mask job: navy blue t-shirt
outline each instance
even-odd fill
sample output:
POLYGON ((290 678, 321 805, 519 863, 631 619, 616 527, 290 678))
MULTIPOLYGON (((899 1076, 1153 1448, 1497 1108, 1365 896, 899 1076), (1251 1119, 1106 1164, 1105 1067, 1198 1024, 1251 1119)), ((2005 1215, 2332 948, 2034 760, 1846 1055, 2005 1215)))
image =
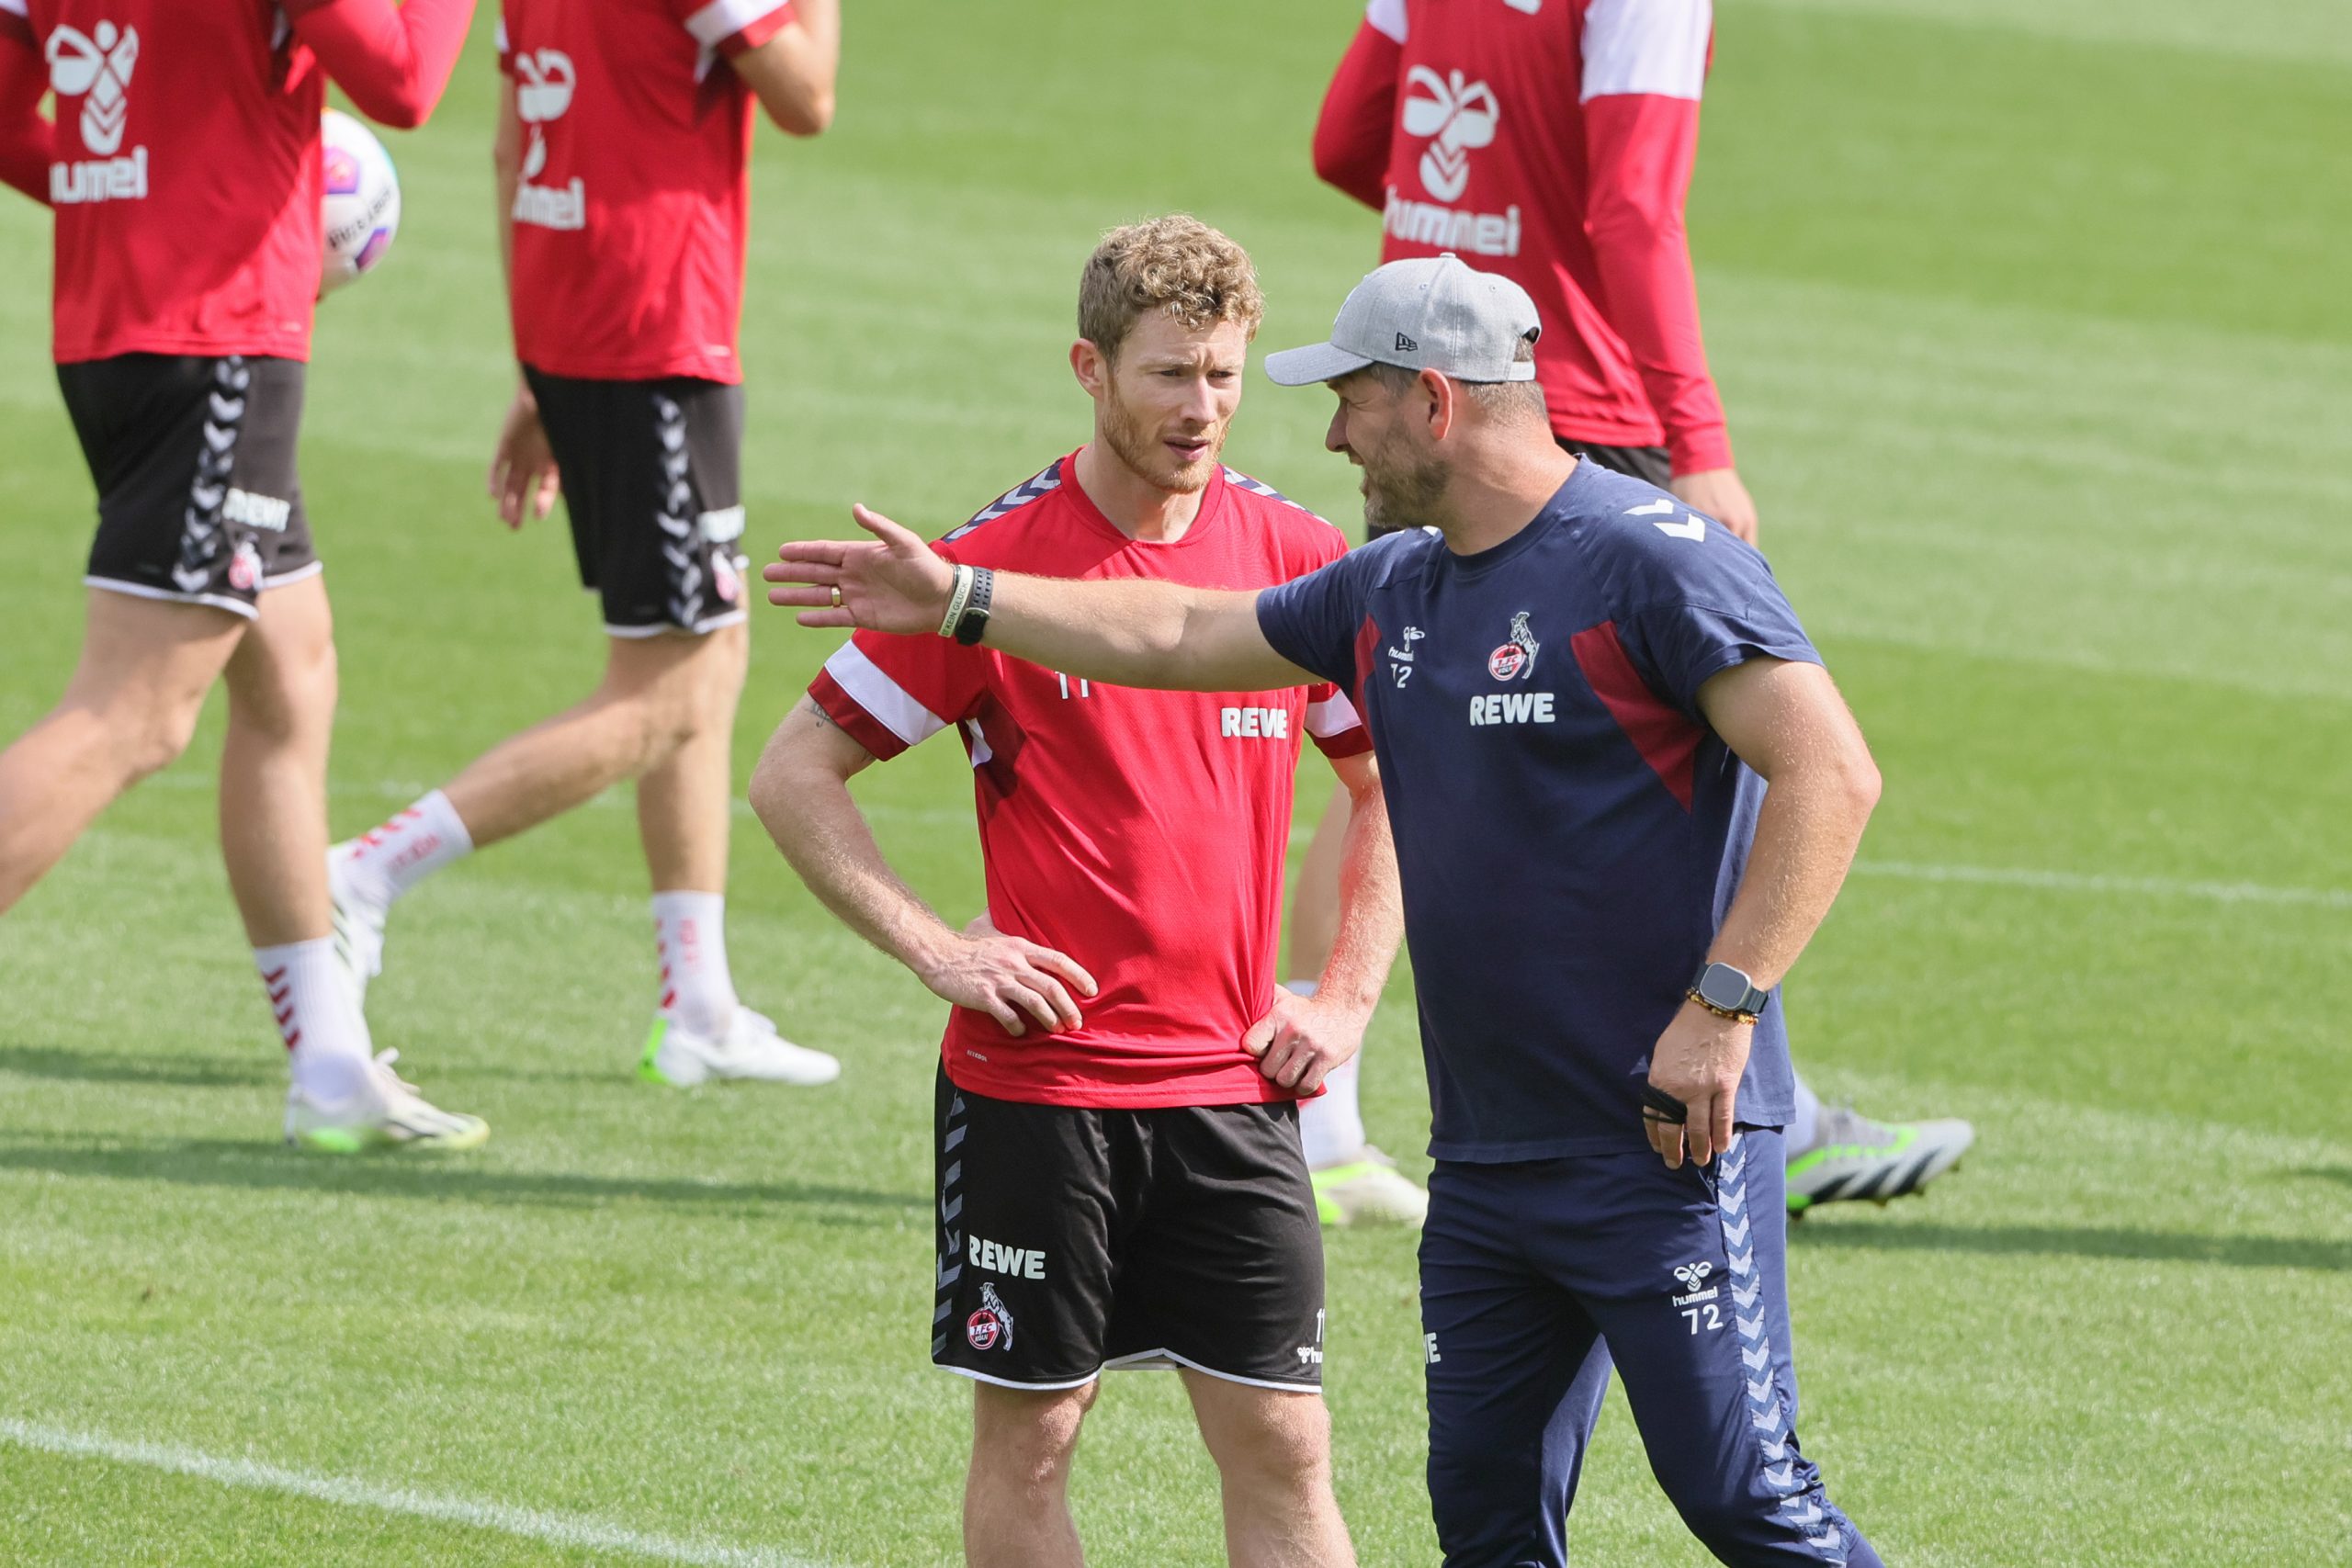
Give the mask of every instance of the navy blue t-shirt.
MULTIPOLYGON (((1695 698, 1708 678, 1751 657, 1820 661, 1760 554, 1654 487, 1582 460, 1531 525, 1491 550, 1458 557, 1428 530, 1394 534, 1259 597, 1260 626, 1282 656, 1351 692, 1374 741, 1395 834, 1434 1116, 1430 1155, 1438 1159, 1498 1162, 1645 1148, 1638 1099, 1652 1047, 1681 1003, 1740 882, 1765 784, 1708 727, 1695 698)), ((1784 1126, 1793 1111, 1786 1029, 1776 998, 1758 1023, 1736 1113, 1747 1124, 1784 1126)))

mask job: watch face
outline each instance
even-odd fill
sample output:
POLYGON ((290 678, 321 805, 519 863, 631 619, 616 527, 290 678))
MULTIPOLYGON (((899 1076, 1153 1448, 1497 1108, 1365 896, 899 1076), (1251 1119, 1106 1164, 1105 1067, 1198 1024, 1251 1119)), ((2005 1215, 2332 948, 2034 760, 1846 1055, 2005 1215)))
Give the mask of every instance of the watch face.
POLYGON ((1752 987, 1744 975, 1727 964, 1709 964, 1697 988, 1702 998, 1714 1006, 1736 1010, 1743 1007, 1752 987))

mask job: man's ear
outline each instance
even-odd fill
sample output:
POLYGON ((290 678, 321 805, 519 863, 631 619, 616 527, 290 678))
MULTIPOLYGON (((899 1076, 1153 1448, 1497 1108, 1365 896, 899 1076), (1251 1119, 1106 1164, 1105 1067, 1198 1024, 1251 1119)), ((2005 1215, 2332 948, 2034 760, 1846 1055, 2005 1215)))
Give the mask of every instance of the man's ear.
POLYGON ((1091 397, 1100 398, 1105 393, 1110 374, 1109 357, 1091 340, 1080 338, 1074 343, 1069 352, 1069 362, 1075 378, 1091 397))
POLYGON ((1459 412, 1458 389, 1441 372, 1425 368, 1418 373, 1414 395, 1429 400, 1428 416, 1430 433, 1433 440, 1443 440, 1451 431, 1459 412))

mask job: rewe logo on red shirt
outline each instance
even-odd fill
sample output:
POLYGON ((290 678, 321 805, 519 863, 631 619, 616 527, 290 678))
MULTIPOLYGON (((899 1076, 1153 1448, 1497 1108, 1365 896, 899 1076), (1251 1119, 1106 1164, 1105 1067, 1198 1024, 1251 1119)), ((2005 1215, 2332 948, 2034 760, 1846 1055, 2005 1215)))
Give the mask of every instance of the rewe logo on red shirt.
POLYGON ((529 138, 512 213, 513 220, 566 231, 585 228, 584 184, 577 175, 562 186, 534 184, 547 164, 547 125, 562 118, 571 107, 578 77, 570 56, 550 47, 535 51, 519 51, 514 56, 517 115, 528 129, 529 138))
POLYGON ((51 33, 45 51, 52 89, 61 101, 82 96, 77 126, 85 148, 96 157, 51 164, 51 199, 54 205, 145 197, 148 194, 148 152, 143 144, 121 152, 128 118, 129 90, 139 55, 140 40, 136 28, 119 28, 107 19, 86 33, 62 24, 51 33))

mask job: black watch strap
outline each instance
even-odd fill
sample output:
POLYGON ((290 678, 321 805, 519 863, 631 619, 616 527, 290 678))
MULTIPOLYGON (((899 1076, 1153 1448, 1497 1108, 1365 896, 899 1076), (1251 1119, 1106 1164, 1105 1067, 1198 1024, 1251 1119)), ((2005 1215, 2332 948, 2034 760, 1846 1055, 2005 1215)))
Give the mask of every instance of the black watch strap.
POLYGON ((976 568, 968 598, 953 631, 954 640, 964 647, 975 646, 981 641, 989 616, 993 585, 993 570, 987 568, 976 568))

